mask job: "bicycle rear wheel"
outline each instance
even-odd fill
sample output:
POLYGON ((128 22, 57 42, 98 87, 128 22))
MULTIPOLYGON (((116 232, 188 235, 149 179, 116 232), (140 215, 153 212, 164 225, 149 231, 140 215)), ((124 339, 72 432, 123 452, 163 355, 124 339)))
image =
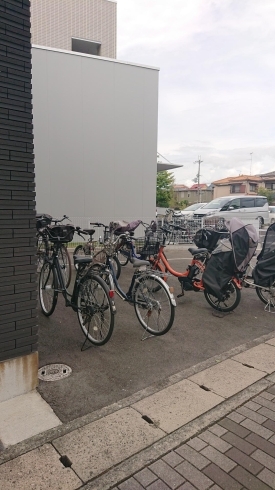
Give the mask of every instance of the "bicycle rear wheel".
POLYGON ((139 278, 138 283, 133 293, 134 306, 137 318, 144 329, 153 335, 159 336, 168 332, 172 326, 175 314, 175 307, 172 303, 167 287, 161 278, 153 275, 145 275, 139 278))
POLYGON ((105 282, 101 277, 94 275, 84 277, 79 286, 77 301, 77 313, 80 326, 86 338, 95 345, 99 346, 105 344, 110 338, 112 334, 114 326, 114 322, 115 306, 109 295, 109 290, 105 282))
POLYGON ((224 312, 228 312, 232 311, 237 307, 239 303, 241 298, 241 294, 240 290, 233 281, 230 281, 227 286, 223 292, 223 296, 222 300, 219 299, 205 290, 204 291, 205 298, 211 307, 219 311, 224 312))
POLYGON ((127 245, 123 245, 117 252, 117 257, 121 266, 125 266, 128 264, 129 260, 129 252, 130 252, 128 248, 127 249, 127 245))
MULTIPOLYGON (((92 265, 100 264, 107 264, 107 256, 105 251, 104 250, 97 252, 93 257, 93 261, 92 265)), ((117 280, 120 276, 121 272, 121 265, 116 255, 112 257, 110 257, 109 260, 111 262, 116 275, 117 280)))
POLYGON ((275 292, 274 283, 270 288, 256 287, 256 292, 260 300, 265 304, 269 304, 271 308, 274 308, 275 306, 275 301, 274 290, 275 292))
POLYGON ((64 279, 65 286, 67 289, 69 285, 71 280, 72 267, 69 253, 66 247, 62 245, 59 249, 58 252, 58 257, 61 269, 64 279))
POLYGON ((53 265, 46 261, 42 266, 39 278, 39 299, 42 311, 45 316, 50 316, 54 312, 57 302, 58 295, 57 286, 57 278, 55 269, 53 265))

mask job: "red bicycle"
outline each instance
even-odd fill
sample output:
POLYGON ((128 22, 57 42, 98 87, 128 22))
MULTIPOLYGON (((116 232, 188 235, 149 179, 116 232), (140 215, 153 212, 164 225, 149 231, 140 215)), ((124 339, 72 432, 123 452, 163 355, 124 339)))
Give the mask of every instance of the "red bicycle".
MULTIPOLYGON (((161 272, 165 281, 168 279, 168 272, 179 279, 181 287, 181 293, 176 297, 183 297, 186 291, 194 291, 196 292, 203 291, 206 300, 212 308, 224 312, 228 312, 234 310, 239 304, 241 297, 241 280, 236 276, 232 277, 222 292, 220 299, 209 292, 205 287, 202 279, 202 275, 211 256, 211 253, 221 236, 221 232, 213 231, 211 243, 208 244, 208 248, 204 247, 198 248, 193 246, 187 249, 192 254, 192 259, 185 272, 176 271, 170 264, 165 252, 165 247, 166 237, 171 232, 162 226, 163 236, 155 255, 149 257, 152 268, 161 272)), ((145 242, 145 248, 150 246, 150 237, 148 237, 147 246, 145 242)))

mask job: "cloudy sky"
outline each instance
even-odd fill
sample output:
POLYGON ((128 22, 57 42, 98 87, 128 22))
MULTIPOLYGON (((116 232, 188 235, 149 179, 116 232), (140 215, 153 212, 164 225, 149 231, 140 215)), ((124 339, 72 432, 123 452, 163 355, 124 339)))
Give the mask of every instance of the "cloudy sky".
POLYGON ((232 175, 266 172, 275 170, 275 0, 117 0, 118 24, 118 59, 160 68, 159 85, 158 151, 170 162, 184 165, 184 167, 173 171, 176 183, 192 185, 199 167, 194 162, 201 158, 201 182, 209 182, 232 175))

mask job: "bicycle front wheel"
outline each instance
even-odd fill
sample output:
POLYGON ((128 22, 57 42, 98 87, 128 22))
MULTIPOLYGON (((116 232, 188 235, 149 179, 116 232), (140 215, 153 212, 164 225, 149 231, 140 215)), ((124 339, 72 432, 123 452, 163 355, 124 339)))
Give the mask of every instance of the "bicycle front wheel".
POLYGON ((71 278, 72 269, 71 262, 68 250, 65 246, 61 246, 58 251, 58 257, 61 269, 62 274, 64 278, 65 287, 68 288, 69 284, 70 284, 71 278))
POLYGON ((241 298, 241 294, 240 290, 233 281, 230 281, 225 289, 223 293, 223 297, 221 300, 216 297, 205 290, 204 291, 205 298, 211 307, 219 311, 224 312, 228 312, 232 311, 237 307, 239 303, 241 298))
POLYGON ((40 272, 45 259, 45 257, 47 253, 47 249, 45 241, 41 235, 39 235, 37 239, 37 244, 36 242, 37 250, 36 254, 37 256, 37 272, 40 272))
POLYGON ((79 286, 77 301, 77 313, 80 326, 86 338, 95 345, 99 346, 105 344, 110 338, 112 334, 114 326, 114 321, 115 307, 109 295, 109 290, 106 284, 102 278, 95 275, 85 276, 79 286))
POLYGON ((55 268, 49 262, 45 262, 41 269, 39 280, 39 299, 42 311, 45 316, 50 316, 54 312, 57 302, 58 295, 57 286, 57 280, 55 268))
POLYGON ((137 318, 144 329, 151 333, 151 334, 160 336, 168 332, 172 326, 175 314, 175 307, 172 303, 170 295, 165 284, 161 278, 153 275, 146 275, 138 279, 138 283, 133 293, 134 306, 137 318))

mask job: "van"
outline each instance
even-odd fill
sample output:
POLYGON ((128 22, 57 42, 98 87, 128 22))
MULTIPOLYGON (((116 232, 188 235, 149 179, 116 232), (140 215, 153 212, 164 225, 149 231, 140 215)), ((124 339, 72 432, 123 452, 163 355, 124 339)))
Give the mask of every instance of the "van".
POLYGON ((241 220, 250 221, 257 219, 259 220, 259 229, 265 224, 268 224, 270 219, 269 216, 269 210, 267 198, 264 196, 251 196, 247 195, 235 196, 230 195, 215 199, 206 205, 201 209, 194 213, 194 218, 200 218, 212 216, 223 218, 227 220, 233 217, 237 217, 241 220))

